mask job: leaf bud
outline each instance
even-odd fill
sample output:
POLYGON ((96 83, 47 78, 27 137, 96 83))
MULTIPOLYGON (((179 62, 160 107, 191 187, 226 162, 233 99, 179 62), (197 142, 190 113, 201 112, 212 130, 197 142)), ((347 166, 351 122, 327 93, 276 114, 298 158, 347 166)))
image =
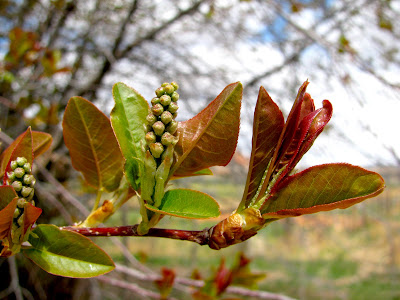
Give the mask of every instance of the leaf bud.
POLYGON ((161 121, 166 125, 172 121, 173 119, 173 115, 168 111, 164 111, 161 116, 161 121))
POLYGON ((18 166, 18 164, 16 160, 15 161, 11 161, 10 166, 12 169, 13 170, 15 170, 18 166))
POLYGON ((157 104, 153 106, 152 106, 151 110, 154 115, 156 116, 160 116, 164 110, 163 106, 159 103, 157 104))
POLYGON ((170 85, 172 84, 166 84, 168 85, 164 86, 164 90, 167 94, 171 94, 175 91, 174 86, 170 85))
POLYGON ((166 132, 162 135, 161 142, 162 144, 166 146, 167 146, 173 143, 175 139, 175 138, 171 133, 167 132, 166 132))
POLYGON ((158 142, 154 143, 149 146, 151 153, 152 154, 154 158, 159 158, 163 152, 164 150, 164 148, 162 144, 158 142))
POLYGON ((154 132, 152 131, 151 131, 147 133, 146 132, 145 139, 148 145, 152 144, 150 143, 155 143, 156 141, 156 136, 154 132))
POLYGON ((27 164, 27 159, 24 157, 17 157, 16 161, 17 161, 18 166, 22 167, 26 162, 27 164))
POLYGON ((15 173, 16 178, 22 178, 25 174, 25 170, 23 168, 19 167, 14 170, 14 175, 15 173))
POLYGON ((154 123, 152 127, 153 127, 154 133, 159 136, 160 136, 164 133, 165 129, 165 126, 163 122, 159 121, 158 121, 154 123))
POLYGON ((178 122, 174 120, 167 126, 168 127, 166 129, 169 133, 174 134, 176 131, 178 127, 178 122))
POLYGON ((152 97, 151 104, 154 105, 160 103, 160 98, 156 97, 154 97, 153 99, 152 97))
POLYGON ((179 94, 177 92, 173 92, 171 96, 171 100, 174 102, 178 101, 179 99, 179 94))
POLYGON ((16 177, 15 178, 15 173, 13 172, 7 172, 7 177, 9 182, 11 182, 15 181, 16 177))
POLYGON ((22 208, 24 208, 25 202, 26 204, 26 199, 22 198, 19 198, 17 201, 17 207, 22 208))
POLYGON ((30 187, 28 187, 24 186, 23 188, 22 186, 21 195, 25 198, 27 198, 31 193, 33 189, 30 187))
POLYGON ((11 185, 16 192, 22 191, 21 190, 23 186, 21 182, 19 181, 14 181, 11 185))
POLYGON ((149 125, 153 125, 157 120, 157 117, 155 115, 151 114, 149 114, 148 116, 147 114, 146 120, 148 121, 149 125))
POLYGON ((171 84, 174 88, 175 91, 178 90, 179 86, 174 80, 172 83, 171 81, 171 84))
POLYGON ((172 114, 176 112, 178 109, 179 108, 176 102, 171 102, 169 106, 168 107, 168 112, 169 110, 172 114))
POLYGON ((28 162, 24 164, 23 167, 23 168, 25 171, 26 172, 30 173, 31 171, 31 164, 28 162))
POLYGON ((170 105, 171 101, 171 97, 167 95, 164 95, 160 97, 160 102, 163 106, 167 106, 170 105))
POLYGON ((160 96, 164 95, 165 91, 163 87, 159 87, 155 92, 155 93, 157 97, 162 97, 160 96))

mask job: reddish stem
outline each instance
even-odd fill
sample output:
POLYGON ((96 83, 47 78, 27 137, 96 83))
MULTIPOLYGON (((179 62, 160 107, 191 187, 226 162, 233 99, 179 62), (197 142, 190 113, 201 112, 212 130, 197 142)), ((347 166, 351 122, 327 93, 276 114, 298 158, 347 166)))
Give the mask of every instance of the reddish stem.
POLYGON ((137 231, 138 225, 134 225, 132 226, 106 227, 91 228, 69 227, 63 227, 62 229, 71 231, 76 232, 82 235, 90 237, 121 236, 134 236, 138 237, 142 236, 151 237, 158 237, 190 241, 197 243, 200 245, 204 245, 208 244, 209 238, 209 231, 207 228, 201 231, 176 230, 172 229, 155 228, 151 228, 146 235, 139 235, 137 231))

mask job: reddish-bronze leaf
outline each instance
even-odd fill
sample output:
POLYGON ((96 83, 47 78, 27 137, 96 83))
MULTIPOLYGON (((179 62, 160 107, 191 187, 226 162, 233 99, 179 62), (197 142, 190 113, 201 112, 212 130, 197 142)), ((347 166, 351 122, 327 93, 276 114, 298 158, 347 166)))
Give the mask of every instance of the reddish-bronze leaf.
POLYGON ((110 121, 107 117, 90 102, 80 97, 74 97, 69 100, 63 119, 63 127, 64 141, 70 152, 72 163, 75 169, 81 172, 89 184, 99 189, 103 187, 109 191, 112 191, 118 188, 123 172, 123 168, 124 160, 111 126, 110 121))
POLYGON ((52 138, 50 134, 42 132, 36 131, 32 131, 33 149, 34 158, 36 158, 40 155, 48 150, 51 145, 52 141, 52 138))
POLYGON ((382 192, 384 188, 384 180, 379 174, 348 164, 327 164, 325 165, 315 166, 287 178, 278 184, 274 192, 265 202, 261 208, 261 212, 264 218, 269 219, 291 217, 314 213, 321 211, 327 211, 338 208, 344 209, 364 200, 375 196, 382 192))
POLYGON ((248 175, 242 201, 239 207, 247 207, 252 198, 254 197, 261 182, 265 171, 273 155, 284 125, 284 118, 279 108, 273 101, 265 89, 261 86, 259 93, 254 115, 253 127, 252 150, 249 166, 248 175))
POLYGON ((18 198, 14 198, 5 208, 0 211, 0 239, 2 239, 7 238, 11 229, 11 224, 12 226, 14 212, 17 206, 17 204, 18 198))
POLYGON ((25 204, 24 209, 24 228, 22 236, 22 239, 28 229, 34 224, 42 212, 42 209, 39 208, 34 206, 30 203, 29 202, 25 204))
POLYGON ((2 185, 4 186, 0 186, 0 210, 4 209, 17 195, 15 191, 12 186, 2 185))
POLYGON ((236 148, 239 130, 241 101, 243 88, 241 83, 237 82, 229 85, 204 109, 193 118, 185 122, 181 122, 178 129, 179 141, 175 147, 176 161, 171 172, 174 176, 180 177, 189 175, 201 170, 217 165, 224 166, 229 163, 236 148))

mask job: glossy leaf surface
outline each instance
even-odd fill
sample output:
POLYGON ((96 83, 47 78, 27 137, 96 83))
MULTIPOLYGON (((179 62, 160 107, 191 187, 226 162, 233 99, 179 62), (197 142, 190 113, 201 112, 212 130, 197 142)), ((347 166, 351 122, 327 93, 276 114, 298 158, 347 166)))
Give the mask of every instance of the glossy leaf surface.
POLYGON ((29 237, 32 248, 24 249, 22 253, 46 271, 52 274, 68 277, 83 278, 93 277, 107 273, 111 271, 115 268, 114 263, 108 255, 89 239, 77 233, 65 230, 61 230, 57 227, 53 225, 39 225, 33 231, 34 234, 29 237))
POLYGON ((6 186, 0 186, 0 210, 4 209, 17 195, 14 189, 10 186, 4 185, 6 186))
POLYGON ((99 189, 104 188, 110 192, 118 188, 123 172, 123 165, 124 161, 120 150, 112 129, 109 119, 90 102, 80 97, 73 97, 69 101, 64 114, 63 123, 63 129, 64 141, 70 152, 72 164, 74 168, 82 173, 86 181, 91 185, 99 189))
POLYGON ((149 111, 149 107, 147 102, 138 92, 122 83, 116 83, 113 88, 113 94, 115 105, 111 113, 111 122, 123 155, 125 159, 125 173, 130 183, 134 189, 138 189, 140 182, 140 175, 143 171, 143 153, 141 148, 145 143, 145 133, 144 124, 147 124, 146 117, 149 111))
POLYGON ((383 179, 379 174, 354 166, 347 164, 327 164, 325 165, 315 166, 289 177, 280 183, 276 188, 276 192, 271 195, 265 202, 261 210, 264 218, 280 218, 297 216, 314 213, 321 211, 327 211, 338 208, 347 208, 368 198, 376 196, 384 190, 384 183, 383 179))
POLYGON ((212 197, 204 193, 187 189, 174 189, 166 192, 162 200, 161 204, 158 208, 146 204, 146 208, 158 213, 170 215, 178 217, 196 219, 204 219, 218 217, 220 214, 219 205, 212 197))
POLYGON ((265 89, 261 86, 259 93, 254 115, 253 128, 252 149, 247 180, 243 197, 240 207, 247 207, 252 198, 254 197, 260 184, 261 184, 262 178, 271 160, 273 155, 284 125, 284 118, 279 108, 272 100, 265 89))
POLYGON ((229 85, 204 109, 198 114, 190 120, 184 122, 180 122, 178 130, 179 140, 175 147, 176 157, 176 162, 171 173, 177 177, 190 176, 198 171, 214 166, 224 166, 229 163, 236 148, 239 131, 240 119, 240 111, 243 88, 241 83, 237 82, 229 85))
POLYGON ((17 205, 18 198, 15 198, 4 207, 0 212, 0 239, 3 239, 7 237, 11 229, 11 227, 13 220, 13 215, 17 205))

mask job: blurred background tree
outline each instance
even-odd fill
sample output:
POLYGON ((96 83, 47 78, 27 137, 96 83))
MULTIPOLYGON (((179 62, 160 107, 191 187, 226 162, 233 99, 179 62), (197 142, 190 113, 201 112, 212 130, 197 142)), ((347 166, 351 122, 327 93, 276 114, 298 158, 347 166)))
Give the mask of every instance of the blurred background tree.
MULTIPOLYGON (((151 99, 154 88, 164 81, 176 80, 179 84, 181 99, 180 119, 187 119, 199 111, 229 83, 240 80, 245 86, 242 132, 238 148, 245 154, 250 148, 252 114, 259 86, 264 85, 275 101, 289 109, 297 88, 307 77, 311 81, 310 92, 316 99, 329 98, 336 109, 332 129, 314 149, 310 157, 313 163, 321 156, 330 160, 340 159, 352 163, 379 165, 400 164, 400 141, 392 132, 398 127, 399 89, 400 45, 399 2, 387 0, 309 0, 197 1, 191 0, 165 1, 122 0, 118 1, 98 0, 74 1, 63 0, 43 1, 13 1, 1 0, 0 5, 0 123, 4 145, 31 125, 34 130, 48 131, 54 138, 53 151, 42 161, 38 170, 42 177, 37 194, 39 205, 46 203, 45 216, 54 223, 64 225, 81 219, 85 209, 65 188, 72 192, 71 176, 77 177, 71 168, 63 141, 59 122, 69 97, 78 95, 87 98, 108 113, 112 105, 111 85, 120 80, 142 92, 145 99, 151 99), (354 161, 352 157, 360 157, 360 162, 354 161)), ((34 296, 41 298, 51 288, 51 284, 36 289, 34 296)), ((67 286, 75 280, 58 279, 67 286)), ((120 218, 129 220, 129 216, 121 214, 120 218)), ((84 286, 81 280, 77 285, 84 286)))

